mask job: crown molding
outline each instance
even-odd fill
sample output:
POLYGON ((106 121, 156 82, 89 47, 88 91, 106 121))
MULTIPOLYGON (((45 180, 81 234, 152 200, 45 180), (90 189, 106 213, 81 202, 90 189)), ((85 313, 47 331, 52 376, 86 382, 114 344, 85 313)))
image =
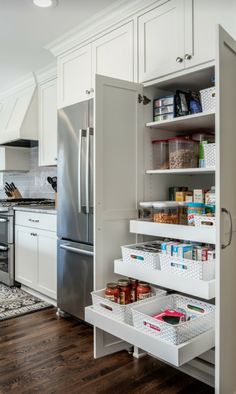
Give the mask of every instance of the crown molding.
POLYGON ((90 18, 84 22, 78 27, 76 27, 44 47, 45 49, 50 51, 54 56, 58 56, 81 45, 87 41, 90 41, 99 34, 105 33, 109 29, 119 22, 131 19, 138 13, 154 4, 161 2, 163 3, 163 0, 120 0, 117 4, 106 8, 101 12, 96 14, 94 17, 90 18))
POLYGON ((34 72, 35 76, 35 77, 38 84, 41 84, 49 81, 56 78, 57 76, 57 70, 56 61, 53 62, 44 67, 34 72))
POLYGON ((25 90, 29 88, 35 88, 36 86, 36 81, 35 77, 33 73, 29 73, 19 79, 16 80, 13 85, 1 92, 0 93, 0 99, 9 97, 21 91, 25 90))

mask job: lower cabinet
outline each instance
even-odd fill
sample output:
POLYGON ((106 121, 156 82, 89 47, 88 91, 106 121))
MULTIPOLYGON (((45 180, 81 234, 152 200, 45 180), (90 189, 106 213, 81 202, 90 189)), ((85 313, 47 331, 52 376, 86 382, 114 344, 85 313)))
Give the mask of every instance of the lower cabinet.
POLYGON ((56 279, 56 273, 57 259, 56 255, 57 251, 57 240, 55 232, 32 228, 24 226, 16 225, 15 228, 15 280, 37 291, 54 299, 56 299, 56 290, 57 286, 56 279))

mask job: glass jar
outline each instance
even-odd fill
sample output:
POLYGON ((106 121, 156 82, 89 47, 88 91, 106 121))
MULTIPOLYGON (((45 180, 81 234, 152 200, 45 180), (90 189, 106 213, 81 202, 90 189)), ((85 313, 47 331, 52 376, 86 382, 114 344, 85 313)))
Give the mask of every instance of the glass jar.
POLYGON ((137 301, 137 293, 138 281, 136 279, 130 278, 129 277, 130 289, 130 302, 132 303, 137 301))
POLYGON ((190 140, 183 137, 178 137, 169 139, 169 165, 170 169, 193 168, 198 168, 198 151, 199 143, 196 141, 190 140))
POLYGON ((137 301, 138 301, 151 297, 151 286, 148 284, 143 282, 139 282, 137 289, 137 301))
POLYGON ((166 202, 157 202, 153 203, 154 212, 153 214, 153 218, 154 222, 170 224, 178 224, 178 203, 173 201, 168 201, 166 202))
POLYGON ((140 202, 139 205, 140 206, 139 213, 139 218, 143 220, 153 220, 153 202, 140 202))
POLYGON ((107 299, 113 302, 119 303, 120 301, 120 294, 118 286, 116 283, 110 282, 112 283, 107 283, 105 291, 105 299, 107 299))
POLYGON ((125 305, 130 303, 131 295, 131 291, 129 281, 128 279, 120 279, 118 280, 118 284, 120 295, 120 303, 121 305, 125 305))
POLYGON ((156 141, 152 141, 153 151, 153 168, 156 169, 168 169, 169 167, 169 145, 168 140, 154 140, 156 141))

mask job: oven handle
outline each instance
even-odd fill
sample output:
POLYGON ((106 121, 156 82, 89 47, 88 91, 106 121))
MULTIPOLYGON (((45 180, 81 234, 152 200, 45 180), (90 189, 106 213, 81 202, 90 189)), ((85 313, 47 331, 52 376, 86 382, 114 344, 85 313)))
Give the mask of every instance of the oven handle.
POLYGON ((0 223, 5 223, 9 221, 9 219, 1 218, 0 219, 0 223))
POLYGON ((8 251, 9 248, 7 247, 3 247, 5 246, 0 245, 0 251, 8 251))

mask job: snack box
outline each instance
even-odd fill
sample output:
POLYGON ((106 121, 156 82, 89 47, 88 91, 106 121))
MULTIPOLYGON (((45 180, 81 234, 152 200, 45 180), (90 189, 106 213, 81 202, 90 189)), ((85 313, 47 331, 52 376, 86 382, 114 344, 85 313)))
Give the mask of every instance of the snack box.
POLYGON ((203 197, 205 197, 204 194, 204 190, 200 189, 194 189, 193 192, 193 202, 196 203, 204 203, 205 198, 203 197))
POLYGON ((186 314, 182 312, 179 312, 175 310, 170 310, 168 309, 158 314, 153 316, 155 319, 174 325, 179 324, 186 321, 186 314))
POLYGON ((177 245, 174 245, 173 248, 173 257, 188 259, 191 259, 192 261, 193 255, 193 245, 189 244, 181 244, 177 245))

